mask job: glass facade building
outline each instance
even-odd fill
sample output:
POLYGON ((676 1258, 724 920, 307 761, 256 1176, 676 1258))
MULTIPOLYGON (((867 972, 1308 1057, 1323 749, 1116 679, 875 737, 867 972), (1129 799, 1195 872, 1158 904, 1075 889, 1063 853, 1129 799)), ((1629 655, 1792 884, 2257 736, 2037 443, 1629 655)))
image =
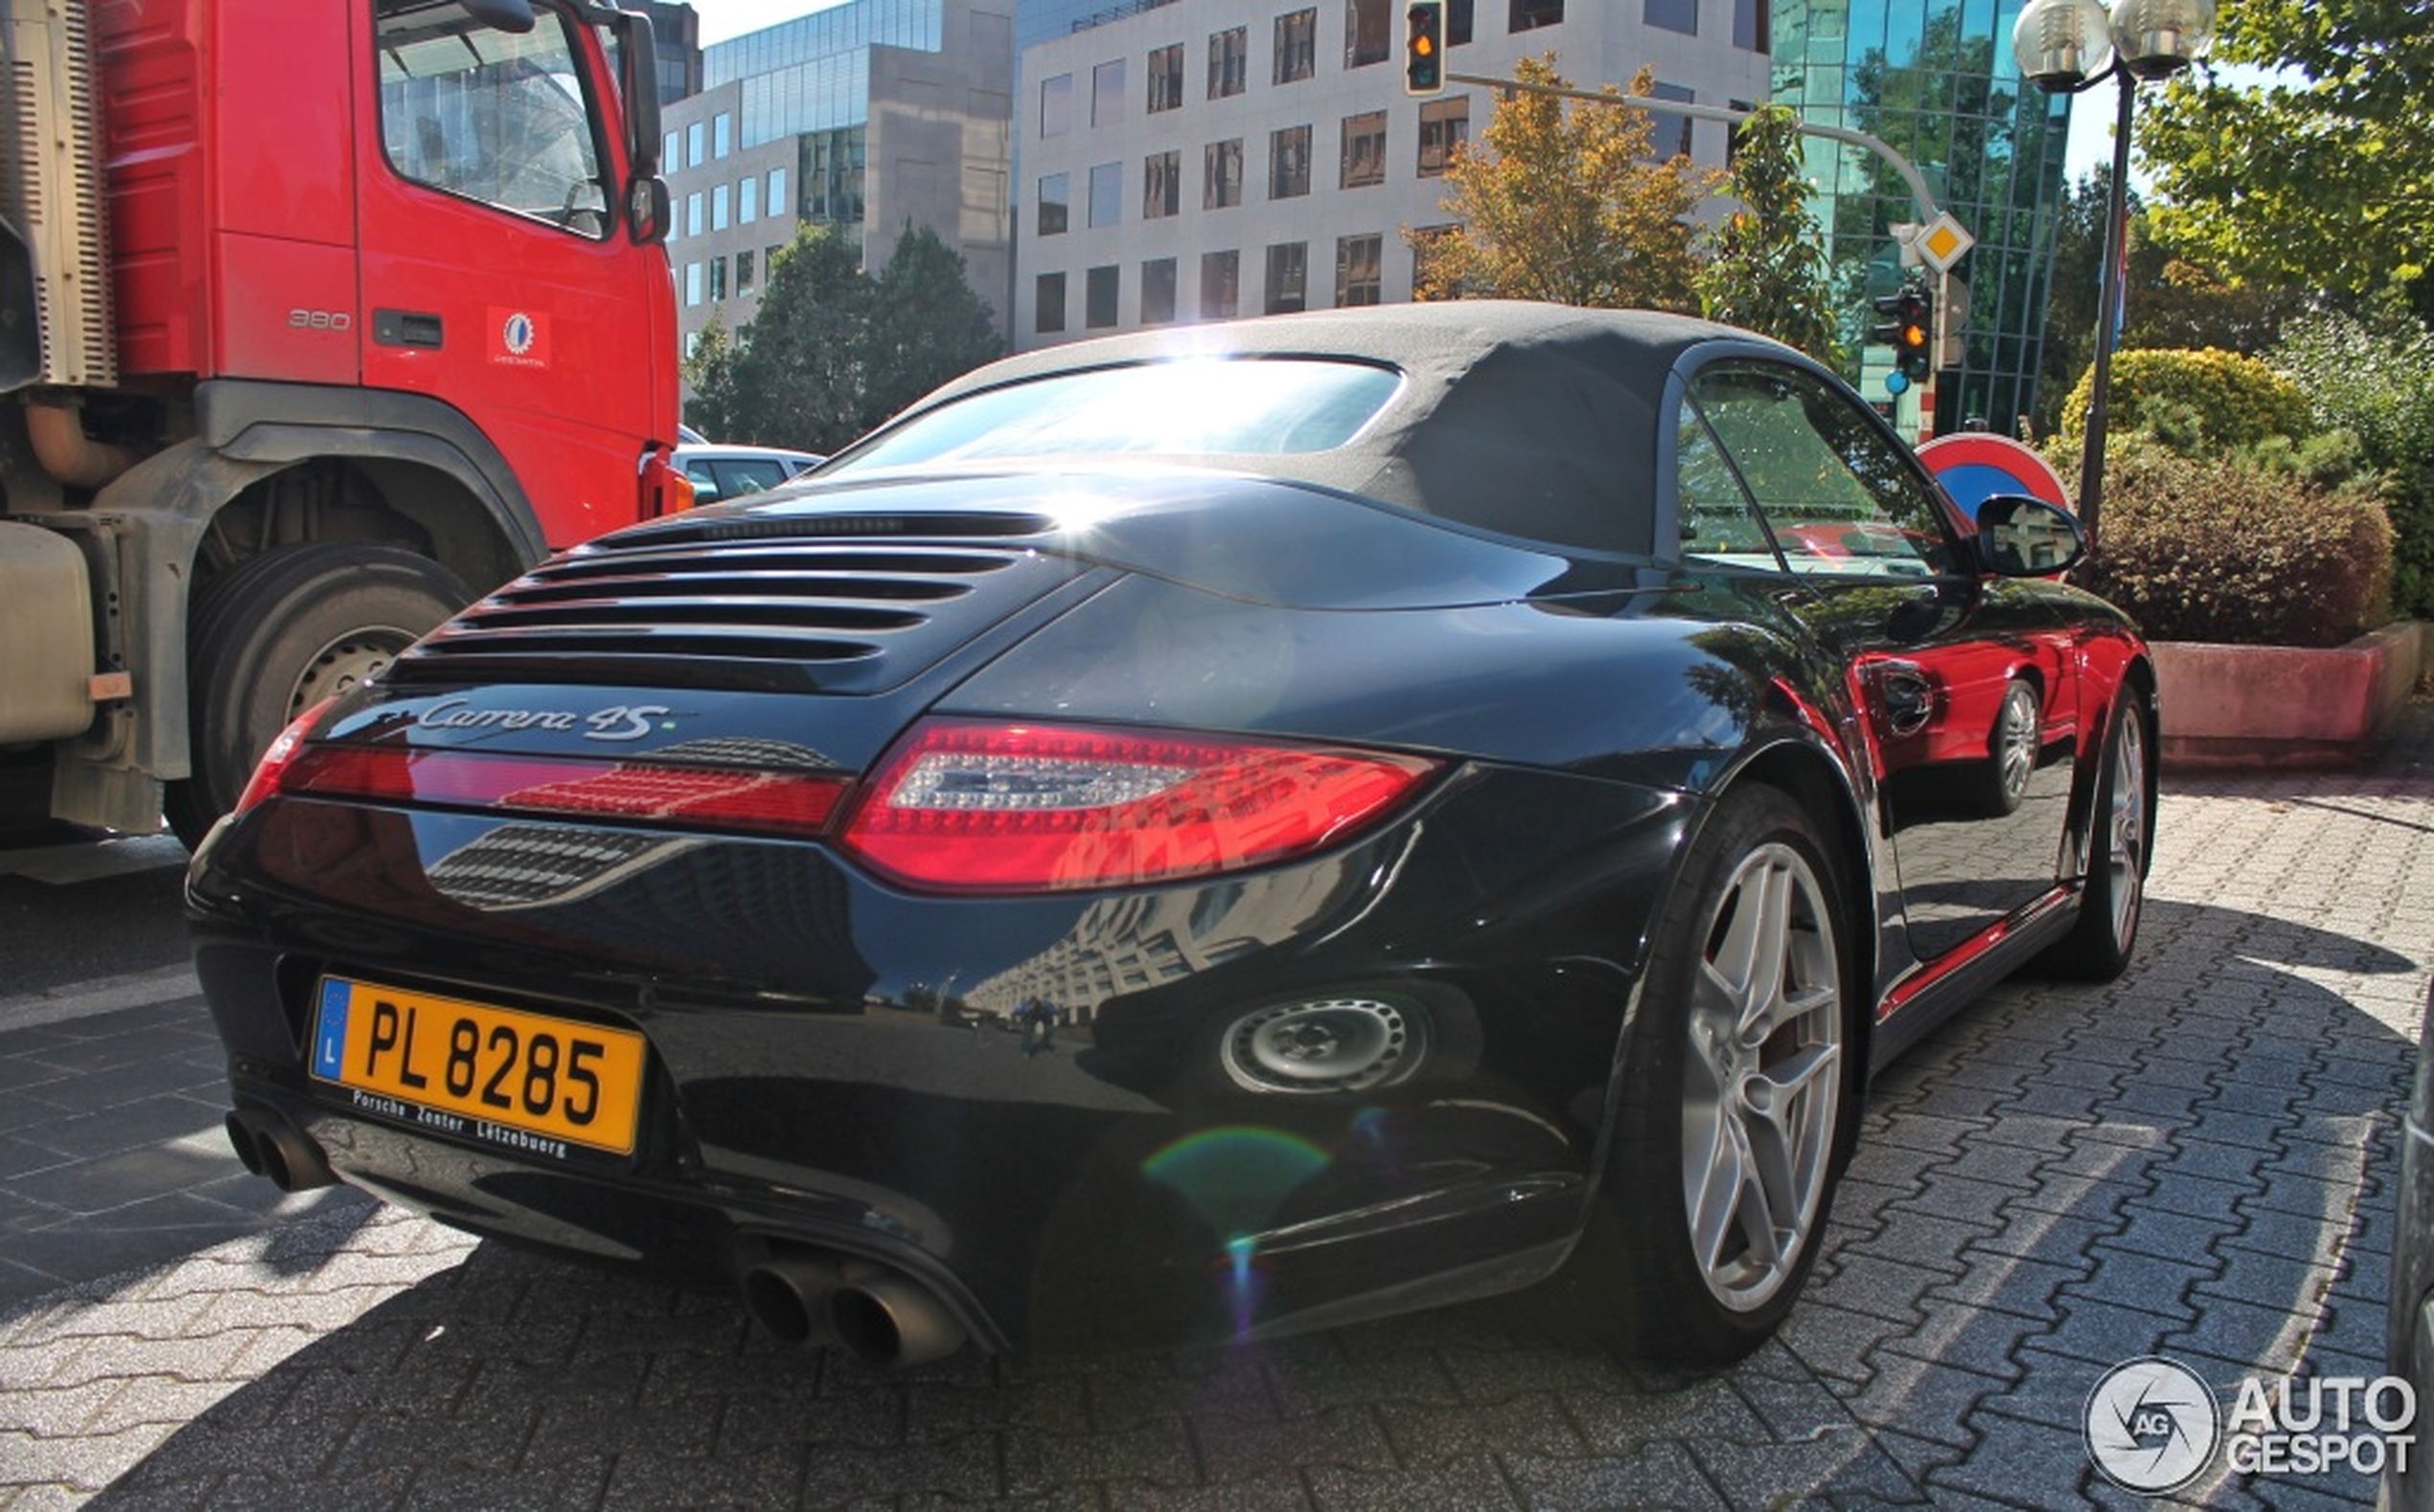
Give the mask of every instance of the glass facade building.
MULTIPOLYGON (((1941 434, 1976 422, 2008 435, 2031 404, 2045 324, 2055 232, 2062 199, 2069 98, 2046 95, 2019 78, 2009 41, 2021 0, 1813 0, 1776 5, 1772 18, 1772 99, 1794 108, 1809 123, 1860 130, 1883 140, 1917 165, 1934 195, 1977 240, 1953 271, 1948 330, 1959 334, 1960 361, 1937 373, 1935 430, 1941 434)), ((1867 397, 1882 401, 1893 362, 1890 348, 1866 346, 1874 296, 1894 292, 1903 274, 1892 227, 1922 218, 1910 194, 1889 163, 1863 149, 1810 136, 1804 140, 1817 217, 1827 231, 1837 307, 1845 315, 1845 347, 1867 397)))

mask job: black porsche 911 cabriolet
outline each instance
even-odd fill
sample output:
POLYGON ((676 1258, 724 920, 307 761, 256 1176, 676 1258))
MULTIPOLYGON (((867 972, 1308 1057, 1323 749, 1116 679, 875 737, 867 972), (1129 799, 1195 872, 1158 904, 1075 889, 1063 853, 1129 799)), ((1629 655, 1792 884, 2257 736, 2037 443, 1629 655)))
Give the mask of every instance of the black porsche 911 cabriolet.
POLYGON ((2058 580, 2082 548, 2064 512, 2000 496, 1964 521, 1875 412, 1805 357, 1746 332, 1678 317, 1485 302, 1323 312, 1087 341, 985 366, 780 490, 605 536, 492 592, 402 656, 376 685, 297 718, 191 870, 197 969, 229 1054, 238 1154, 287 1187, 343 1180, 466 1229, 727 1286, 778 1333, 899 1362, 1075 1340, 1250 1339, 1540 1285, 1578 1325, 1639 1353, 1714 1363, 1747 1352, 1785 1317, 1814 1258, 1870 1073, 1967 997, 2031 961, 2090 977, 2119 973, 2134 944, 2153 812, 2154 674, 2125 617, 2058 580))

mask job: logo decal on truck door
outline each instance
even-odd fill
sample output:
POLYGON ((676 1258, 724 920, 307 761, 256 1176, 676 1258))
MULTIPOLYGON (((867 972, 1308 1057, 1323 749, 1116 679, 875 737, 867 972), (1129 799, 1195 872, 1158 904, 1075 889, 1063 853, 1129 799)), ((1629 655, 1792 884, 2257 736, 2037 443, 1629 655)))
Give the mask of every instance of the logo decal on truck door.
POLYGON ((490 355, 494 363, 544 369, 550 365, 548 323, 545 316, 519 309, 507 309, 494 307, 491 311, 491 327, 496 333, 496 344, 490 355))

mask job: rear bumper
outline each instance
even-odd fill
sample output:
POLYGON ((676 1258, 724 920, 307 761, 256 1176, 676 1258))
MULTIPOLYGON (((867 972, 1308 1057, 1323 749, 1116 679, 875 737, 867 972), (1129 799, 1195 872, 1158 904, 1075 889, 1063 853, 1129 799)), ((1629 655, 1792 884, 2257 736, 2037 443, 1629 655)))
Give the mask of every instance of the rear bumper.
POLYGON ((207 846, 192 881, 198 974, 229 1054, 236 1101, 278 1112, 315 1142, 339 1179, 465 1229, 725 1290, 772 1251, 802 1248, 875 1261, 918 1278, 989 1348, 1239 1338, 1336 1323, 1522 1286, 1552 1270, 1580 1227, 1595 1180, 1643 922, 1670 867, 1688 806, 1645 789, 1508 772, 1458 783, 1405 824, 1342 853, 1218 882, 1100 897, 977 901, 907 897, 859 876, 815 846, 700 836, 557 903, 445 887, 469 847, 508 828, 494 819, 274 800, 207 846), (524 1148, 313 1077, 304 1057, 310 1003, 326 973, 643 1033, 651 1047, 632 1155, 524 1148), (1366 1090, 1280 1093, 1247 1088, 1223 1073, 1214 1047, 1243 1013, 1315 994, 1391 994, 1428 1027, 1418 1074, 1366 1090), (1023 1027, 1009 1010, 1036 995, 1059 1004, 1054 1028, 1023 1027), (1533 853, 1511 844, 1517 822, 1560 840, 1533 853))

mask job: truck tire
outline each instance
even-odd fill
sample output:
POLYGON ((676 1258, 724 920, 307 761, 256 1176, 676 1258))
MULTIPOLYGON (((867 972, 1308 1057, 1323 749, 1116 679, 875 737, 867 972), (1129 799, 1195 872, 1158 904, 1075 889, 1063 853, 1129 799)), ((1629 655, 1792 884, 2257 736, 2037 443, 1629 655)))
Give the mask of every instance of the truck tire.
POLYGON ((400 548, 356 543, 314 543, 281 547, 250 559, 205 585, 190 608, 189 680, 192 776, 169 785, 165 812, 172 828, 191 849, 235 805, 260 755, 293 718, 327 697, 345 692, 385 667, 397 653, 471 601, 471 590, 441 564, 400 548))

